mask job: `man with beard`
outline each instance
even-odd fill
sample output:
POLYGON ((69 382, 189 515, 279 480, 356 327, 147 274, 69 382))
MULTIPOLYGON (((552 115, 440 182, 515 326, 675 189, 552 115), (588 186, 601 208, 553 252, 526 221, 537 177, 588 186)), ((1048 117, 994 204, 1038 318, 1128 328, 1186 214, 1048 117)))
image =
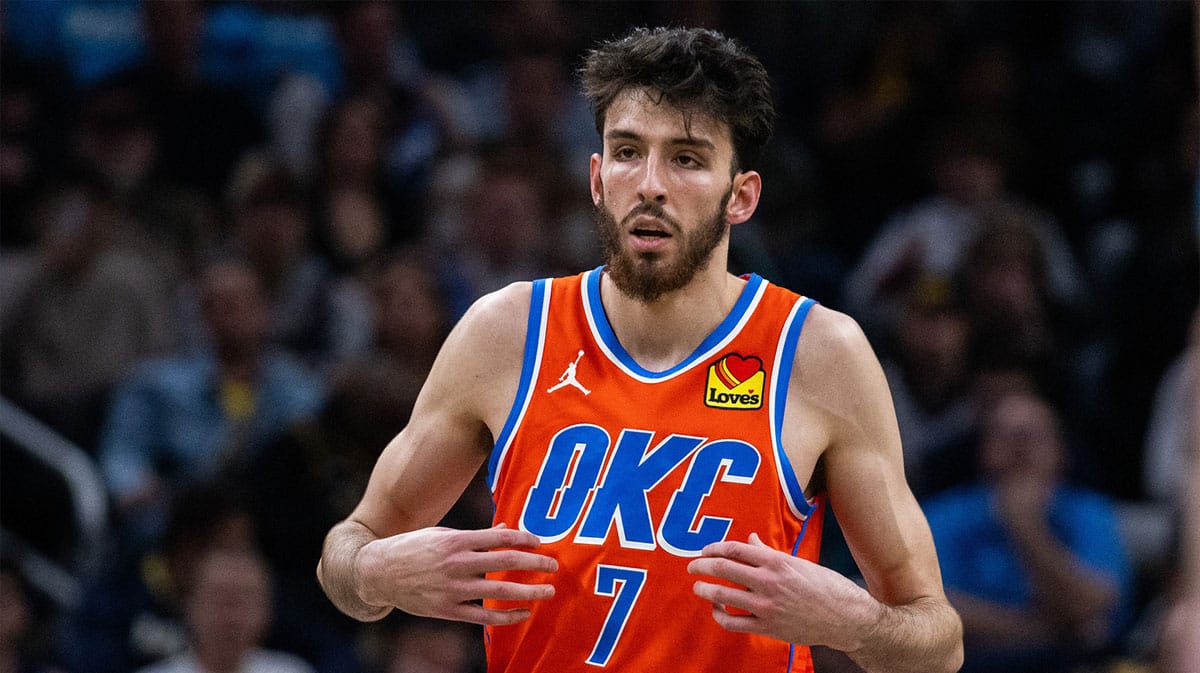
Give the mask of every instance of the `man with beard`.
POLYGON ((868 671, 953 671, 961 664, 961 625, 944 594, 929 529, 904 479, 899 437, 884 375, 856 322, 752 274, 741 278, 726 271, 730 227, 752 217, 763 181, 752 168, 770 134, 774 115, 767 72, 740 45, 711 30, 640 29, 589 52, 581 74, 604 146, 590 161, 590 183, 608 263, 576 276, 515 284, 479 300, 447 338, 405 429, 384 449, 358 508, 329 532, 317 574, 331 600, 348 615, 363 620, 380 619, 394 608, 419 615, 484 624, 489 671, 812 670, 810 644, 839 649, 868 671), (485 460, 496 510, 492 528, 455 531, 435 526, 485 460), (838 518, 867 584, 866 589, 816 563, 824 508, 837 501, 838 518))

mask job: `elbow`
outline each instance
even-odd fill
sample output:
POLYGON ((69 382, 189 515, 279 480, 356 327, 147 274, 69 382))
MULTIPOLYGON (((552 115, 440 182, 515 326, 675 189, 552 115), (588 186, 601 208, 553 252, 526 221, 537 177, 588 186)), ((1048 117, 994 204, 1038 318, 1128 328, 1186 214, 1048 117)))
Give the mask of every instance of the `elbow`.
POLYGON ((956 673, 960 670, 964 663, 964 648, 961 635, 953 644, 950 652, 945 660, 945 664, 941 670, 947 673, 956 673))
POLYGON ((957 673, 964 664, 964 629, 962 619, 956 610, 951 609, 952 621, 946 654, 943 658, 943 665, 939 670, 945 673, 957 673))

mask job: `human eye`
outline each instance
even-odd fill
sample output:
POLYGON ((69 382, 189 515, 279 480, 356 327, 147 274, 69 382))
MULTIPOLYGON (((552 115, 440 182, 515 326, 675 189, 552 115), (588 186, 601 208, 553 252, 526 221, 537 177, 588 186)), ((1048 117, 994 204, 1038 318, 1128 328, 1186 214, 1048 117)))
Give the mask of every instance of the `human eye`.
POLYGON ((628 145, 623 145, 615 148, 611 154, 618 160, 630 160, 636 158, 638 155, 636 148, 628 145))
POLYGON ((684 153, 677 156, 675 160, 677 164, 685 168, 696 169, 703 167, 703 162, 695 155, 688 153, 684 153))

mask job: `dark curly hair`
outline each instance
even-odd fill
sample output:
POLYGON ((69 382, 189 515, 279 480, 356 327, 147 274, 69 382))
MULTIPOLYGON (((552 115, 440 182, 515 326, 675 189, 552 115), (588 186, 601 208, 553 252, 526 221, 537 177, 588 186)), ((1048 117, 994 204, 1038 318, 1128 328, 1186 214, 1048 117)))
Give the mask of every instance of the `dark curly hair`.
POLYGON ((769 76, 761 62, 736 41, 712 30, 695 28, 636 28, 624 37, 603 43, 586 54, 580 73, 583 91, 593 109, 597 130, 602 134, 607 111, 615 99, 626 89, 646 87, 674 107, 692 113, 701 113, 730 126, 734 151, 734 170, 746 170, 755 165, 772 133, 776 115, 769 76))

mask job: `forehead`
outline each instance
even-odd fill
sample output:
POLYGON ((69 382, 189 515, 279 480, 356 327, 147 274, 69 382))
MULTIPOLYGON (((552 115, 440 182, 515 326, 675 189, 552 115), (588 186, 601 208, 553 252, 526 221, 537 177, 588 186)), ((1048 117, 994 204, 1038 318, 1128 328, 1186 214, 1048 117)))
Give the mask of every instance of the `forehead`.
POLYGON ((604 134, 606 140, 614 135, 632 135, 649 140, 684 141, 697 141, 710 143, 719 151, 724 150, 732 153, 731 132, 727 124, 693 108, 680 108, 668 102, 655 92, 646 88, 634 88, 623 91, 613 101, 605 115, 604 134))

